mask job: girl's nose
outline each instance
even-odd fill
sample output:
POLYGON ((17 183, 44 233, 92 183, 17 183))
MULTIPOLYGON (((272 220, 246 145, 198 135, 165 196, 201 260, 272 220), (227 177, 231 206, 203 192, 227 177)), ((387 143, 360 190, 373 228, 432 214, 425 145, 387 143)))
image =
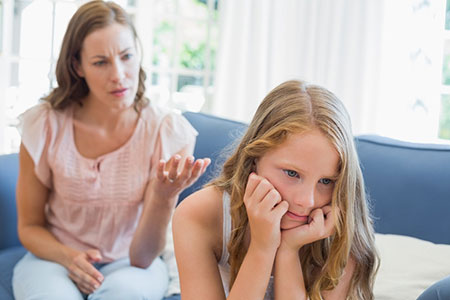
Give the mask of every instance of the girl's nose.
POLYGON ((314 207, 315 202, 314 197, 314 193, 315 189, 314 185, 302 184, 299 188, 295 197, 294 202, 298 205, 305 208, 310 208, 314 207))

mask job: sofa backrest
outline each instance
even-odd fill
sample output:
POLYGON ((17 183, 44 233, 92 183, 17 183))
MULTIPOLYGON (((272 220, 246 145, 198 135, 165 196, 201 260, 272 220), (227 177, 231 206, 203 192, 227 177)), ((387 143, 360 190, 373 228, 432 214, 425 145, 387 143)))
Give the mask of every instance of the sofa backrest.
MULTIPOLYGON (((450 146, 407 143, 391 139, 371 135, 355 137, 356 144, 360 159, 367 190, 375 219, 375 228, 377 232, 408 235, 438 243, 450 244, 450 220, 447 216, 450 211, 450 146)), ((246 124, 232 121, 200 113, 185 112, 184 115, 199 133, 194 153, 196 158, 208 157, 212 158, 212 163, 205 174, 192 186, 185 190, 180 196, 180 202, 188 195, 197 190, 219 173, 220 167, 232 149, 247 127, 246 124)), ((18 154, 0 155, 0 249, 19 244, 16 227, 15 187, 17 178, 18 166, 18 154)))
POLYGON ((410 143, 373 135, 365 135, 356 138, 356 144, 361 163, 368 195, 373 206, 373 213, 375 217, 375 227, 377 232, 408 235, 437 243, 450 244, 450 220, 448 216, 450 212, 450 145, 410 143))

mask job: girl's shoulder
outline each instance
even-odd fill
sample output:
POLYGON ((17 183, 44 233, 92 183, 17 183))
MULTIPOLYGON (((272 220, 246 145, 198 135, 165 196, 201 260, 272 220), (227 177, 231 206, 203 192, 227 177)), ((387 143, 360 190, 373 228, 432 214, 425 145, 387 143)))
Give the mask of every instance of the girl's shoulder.
POLYGON ((179 204, 175 210, 173 221, 174 231, 178 231, 179 233, 188 232, 203 237, 203 239, 209 246, 213 248, 216 255, 220 259, 222 244, 223 201, 222 200, 223 192, 216 187, 212 186, 208 186, 190 195, 179 204))
POLYGON ((209 186, 192 194, 183 200, 177 207, 175 211, 175 217, 180 217, 180 219, 186 219, 199 224, 207 226, 218 225, 215 223, 221 223, 222 215, 222 198, 223 192, 214 186, 209 186))

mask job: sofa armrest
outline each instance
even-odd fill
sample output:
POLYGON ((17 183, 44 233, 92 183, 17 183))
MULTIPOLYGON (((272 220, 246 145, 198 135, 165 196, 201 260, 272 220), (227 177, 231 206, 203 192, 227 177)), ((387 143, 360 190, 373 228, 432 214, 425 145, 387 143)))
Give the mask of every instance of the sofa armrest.
POLYGON ((0 250, 10 247, 20 245, 17 234, 17 219, 15 195, 16 184, 18 173, 18 154, 0 155, 0 238, 0 250))

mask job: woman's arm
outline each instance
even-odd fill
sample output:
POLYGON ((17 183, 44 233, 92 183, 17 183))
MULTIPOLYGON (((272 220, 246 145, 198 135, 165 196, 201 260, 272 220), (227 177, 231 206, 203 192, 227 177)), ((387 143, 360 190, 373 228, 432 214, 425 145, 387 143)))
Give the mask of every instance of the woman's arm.
POLYGON ((195 162, 193 157, 189 155, 191 147, 187 147, 173 156, 168 162, 160 161, 157 172, 157 176, 149 181, 145 192, 143 210, 136 230, 130 246, 130 261, 131 265, 142 268, 147 268, 153 261, 164 249, 166 241, 167 228, 180 193, 194 182, 203 174, 210 162, 210 159, 199 159, 195 162))
POLYGON ((101 259, 100 254, 93 249, 85 252, 81 252, 66 246, 61 243, 50 233, 46 227, 45 207, 48 199, 49 191, 39 180, 35 174, 34 170, 35 166, 31 157, 25 147, 21 144, 19 156, 19 173, 16 190, 16 194, 18 218, 18 233, 20 241, 31 253, 43 259, 56 262, 66 267, 69 271, 69 275, 78 285, 83 292, 92 292, 95 288, 99 286, 103 278, 102 274, 95 269, 89 262, 101 259))

